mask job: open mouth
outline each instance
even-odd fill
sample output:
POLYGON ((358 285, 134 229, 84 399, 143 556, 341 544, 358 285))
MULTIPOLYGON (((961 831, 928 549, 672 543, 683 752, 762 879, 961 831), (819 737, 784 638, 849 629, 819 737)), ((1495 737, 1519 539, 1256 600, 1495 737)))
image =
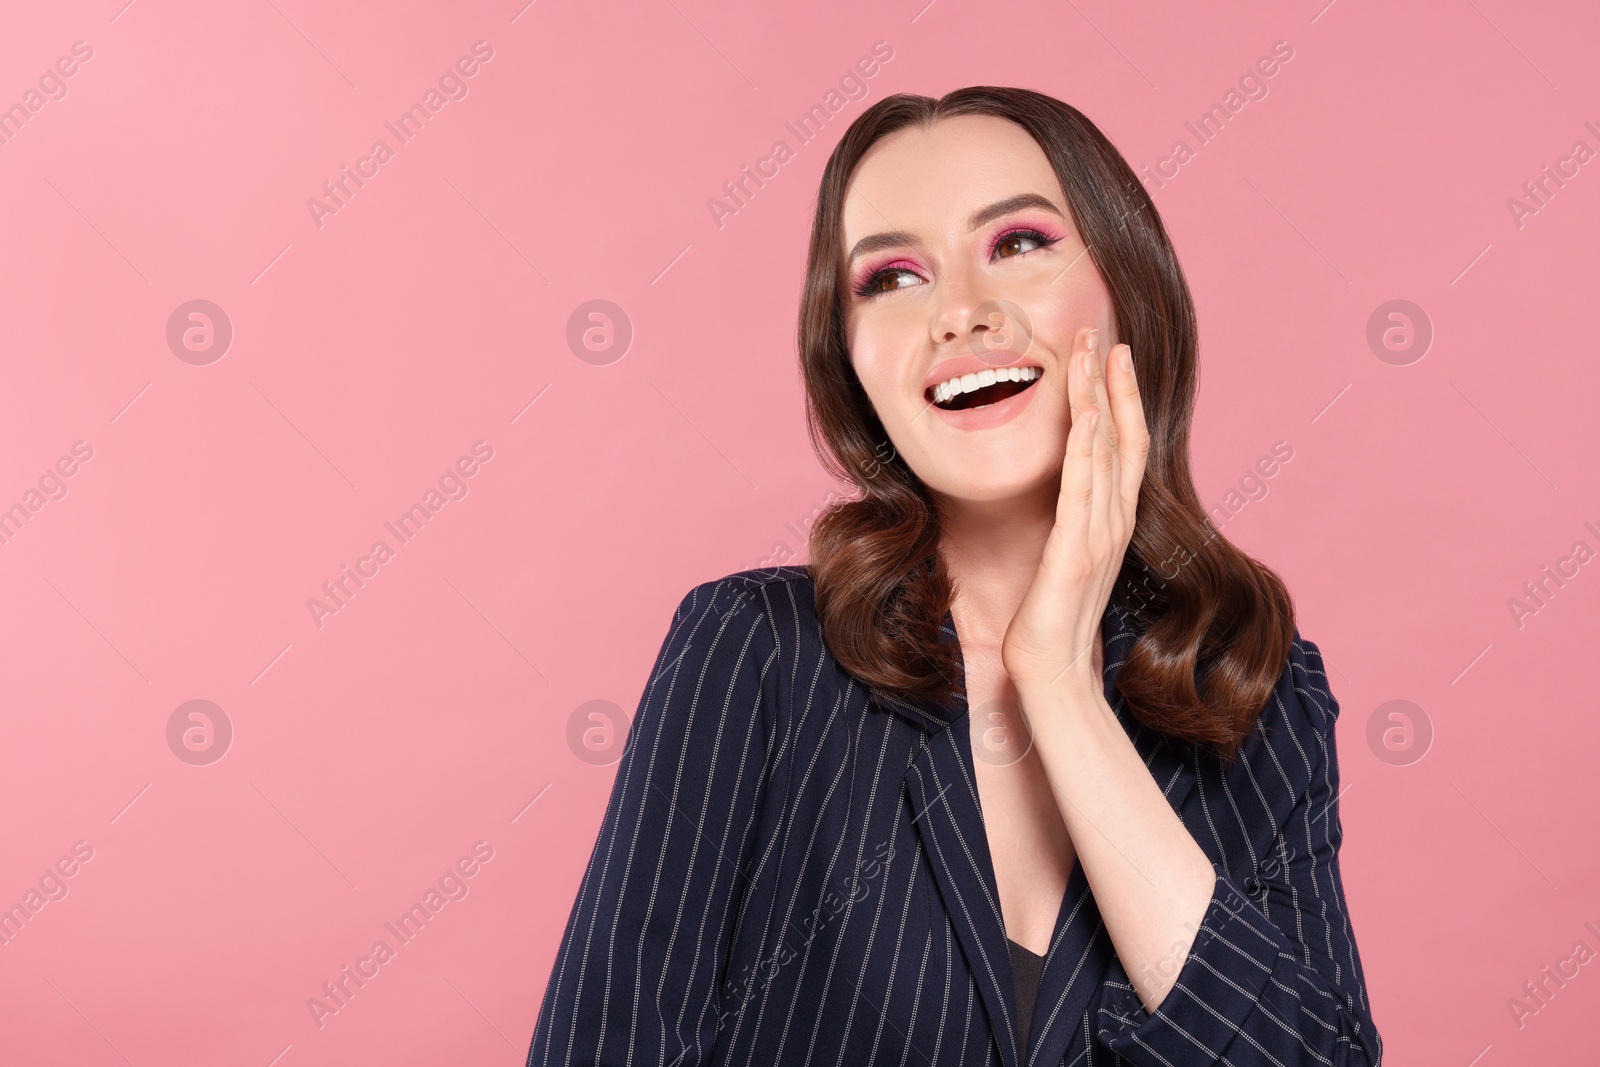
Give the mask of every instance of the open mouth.
POLYGON ((1003 367, 967 374, 936 385, 927 391, 926 400, 943 410, 961 410, 985 407, 1013 396, 1035 386, 1044 373, 1041 367, 1003 367))

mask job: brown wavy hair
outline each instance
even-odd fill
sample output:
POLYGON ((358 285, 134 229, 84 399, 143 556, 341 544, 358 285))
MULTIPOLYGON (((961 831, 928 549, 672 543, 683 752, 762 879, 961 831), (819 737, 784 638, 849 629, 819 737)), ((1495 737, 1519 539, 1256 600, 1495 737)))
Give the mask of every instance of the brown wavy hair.
POLYGON ((1175 738, 1206 746, 1230 759, 1253 729, 1284 668, 1296 632, 1291 598, 1279 576, 1219 535, 1198 499, 1190 468, 1189 435, 1198 377, 1196 318, 1192 298, 1155 206, 1128 164, 1101 131, 1077 109, 1046 95, 1018 88, 980 86, 956 90, 941 98, 897 93, 878 102, 853 122, 827 161, 817 198, 798 324, 798 339, 811 441, 826 470, 860 489, 860 498, 837 503, 818 519, 809 536, 810 566, 824 639, 838 663, 873 690, 906 700, 942 702, 963 683, 956 649, 937 640, 955 588, 939 550, 938 504, 901 457, 886 454, 887 436, 852 366, 845 331, 846 270, 841 217, 847 184, 867 148, 890 132, 956 115, 990 115, 1014 121, 1035 139, 1051 164, 1082 239, 1110 294, 1118 338, 1132 347, 1151 443, 1133 532, 1112 599, 1134 619, 1139 634, 1116 679, 1136 720, 1175 738))

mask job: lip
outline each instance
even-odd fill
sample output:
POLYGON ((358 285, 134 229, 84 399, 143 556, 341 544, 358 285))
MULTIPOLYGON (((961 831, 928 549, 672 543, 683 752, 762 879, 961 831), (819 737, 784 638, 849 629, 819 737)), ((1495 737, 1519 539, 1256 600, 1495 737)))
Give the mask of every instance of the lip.
MULTIPOLYGON (((923 400, 929 400, 929 391, 937 385, 952 378, 970 373, 1011 367, 1044 369, 1038 362, 1019 355, 1009 362, 1002 362, 995 358, 985 358, 975 355, 968 354, 943 361, 932 368, 922 384, 920 395, 923 400)), ((1009 353, 997 352, 994 356, 1002 356, 1009 353)))
POLYGON ((992 370, 998 366, 1036 366, 1040 372, 1032 385, 1016 394, 981 408, 962 408, 956 411, 947 410, 923 397, 931 411, 943 421, 959 430, 986 430, 1009 422, 1024 411, 1045 382, 1045 369, 1037 363, 997 363, 983 362, 975 357, 963 357, 958 360, 949 360, 935 368, 942 378, 929 378, 934 385, 963 373, 974 373, 985 368, 992 370), (964 365, 970 359, 979 365, 967 371, 957 370, 958 366, 964 365))

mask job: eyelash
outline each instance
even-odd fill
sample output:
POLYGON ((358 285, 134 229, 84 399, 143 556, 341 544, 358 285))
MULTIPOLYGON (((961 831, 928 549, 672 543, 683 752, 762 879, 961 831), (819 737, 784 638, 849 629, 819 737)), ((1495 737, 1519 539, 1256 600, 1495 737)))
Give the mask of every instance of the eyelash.
MULTIPOLYGON (((1062 238, 1047 234, 1036 228, 1023 226, 1013 228, 997 234, 991 242, 988 250, 991 258, 998 247, 1008 239, 1015 237, 1026 237, 1036 240, 1040 247, 1029 251, 1041 251, 1057 243, 1062 238)), ((869 299, 895 291, 875 291, 874 288, 884 276, 901 272, 916 273, 907 267, 889 266, 872 272, 855 287, 854 291, 857 296, 869 299)), ((1021 252, 1007 258, 1017 258, 1029 252, 1021 252)))

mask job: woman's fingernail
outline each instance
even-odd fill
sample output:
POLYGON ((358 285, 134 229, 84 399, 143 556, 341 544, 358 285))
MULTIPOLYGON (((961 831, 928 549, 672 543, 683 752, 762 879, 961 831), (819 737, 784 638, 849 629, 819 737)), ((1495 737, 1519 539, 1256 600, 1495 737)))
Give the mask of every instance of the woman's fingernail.
POLYGON ((1091 328, 1086 336, 1085 341, 1087 348, 1092 352, 1095 350, 1099 333, 1098 328, 1091 328))
POLYGON ((1121 351, 1119 358, 1120 367, 1125 370, 1132 370, 1131 349, 1125 344, 1120 346, 1121 351))

